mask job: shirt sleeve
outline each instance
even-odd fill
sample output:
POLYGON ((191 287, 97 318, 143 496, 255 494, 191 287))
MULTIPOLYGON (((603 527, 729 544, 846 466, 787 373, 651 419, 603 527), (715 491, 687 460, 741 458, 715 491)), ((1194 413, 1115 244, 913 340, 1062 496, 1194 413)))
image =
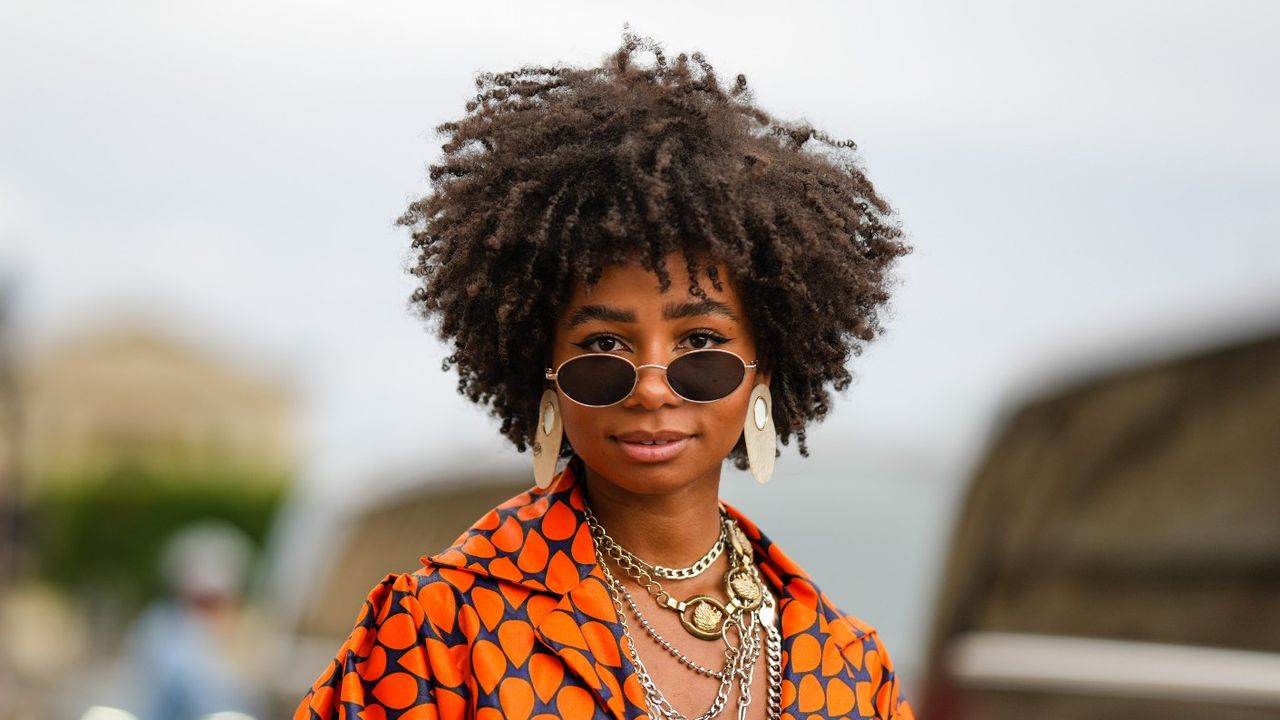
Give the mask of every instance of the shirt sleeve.
POLYGON ((364 720, 405 717, 450 719, 466 715, 465 687, 448 688, 449 677, 460 686, 459 657, 438 637, 436 625, 429 621, 419 596, 419 579, 409 574, 390 574, 373 588, 358 615, 355 626, 330 663, 315 681, 296 709, 292 720, 364 720))

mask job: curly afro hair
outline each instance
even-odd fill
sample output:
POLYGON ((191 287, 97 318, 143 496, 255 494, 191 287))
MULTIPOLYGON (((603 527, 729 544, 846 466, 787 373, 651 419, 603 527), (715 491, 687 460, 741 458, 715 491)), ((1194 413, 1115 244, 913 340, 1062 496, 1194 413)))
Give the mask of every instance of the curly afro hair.
MULTIPOLYGON (((722 289, 717 264, 729 268, 771 378, 775 426, 784 445, 794 435, 805 456, 805 425, 828 414, 832 389, 845 390, 853 380, 845 364, 881 331, 877 311, 888 301, 892 262, 909 252, 897 216, 863 172, 853 141, 836 141, 806 124, 783 122, 755 106, 743 74, 726 88, 700 53, 669 58, 657 43, 627 31, 621 47, 596 68, 526 66, 509 72, 480 74, 462 120, 440 124, 443 158, 428 168, 432 192, 411 204, 397 222, 413 231, 411 272, 422 280, 409 301, 453 348, 443 367, 459 371, 458 391, 501 419, 501 432, 523 452, 532 441, 555 324, 576 283, 594 284, 608 265, 640 260, 667 291, 673 279, 663 260, 669 253, 682 252, 691 293, 702 296, 702 281, 722 289)), ((730 456, 743 466, 742 442, 730 456)))

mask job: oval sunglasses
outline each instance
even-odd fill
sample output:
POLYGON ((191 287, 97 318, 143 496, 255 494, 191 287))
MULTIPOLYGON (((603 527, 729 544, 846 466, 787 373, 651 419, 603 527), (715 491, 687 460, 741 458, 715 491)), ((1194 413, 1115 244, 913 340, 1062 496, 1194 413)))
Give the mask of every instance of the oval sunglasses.
POLYGON ((636 365, 621 356, 604 353, 590 353, 576 356, 563 362, 556 369, 547 368, 544 373, 547 380, 556 382, 563 394, 575 403, 590 407, 607 407, 621 402, 632 394, 638 382, 638 371, 644 368, 662 368, 667 385, 676 395, 690 402, 709 403, 725 398, 740 387, 748 369, 756 369, 757 361, 748 362, 729 350, 710 348, 690 351, 676 358, 666 365, 650 364, 636 365))

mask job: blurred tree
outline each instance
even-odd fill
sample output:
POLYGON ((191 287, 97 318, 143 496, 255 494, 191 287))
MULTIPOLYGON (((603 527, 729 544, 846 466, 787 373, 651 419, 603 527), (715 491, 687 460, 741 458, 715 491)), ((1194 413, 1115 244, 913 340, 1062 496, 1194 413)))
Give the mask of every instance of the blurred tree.
POLYGON ((253 372, 141 321, 124 319, 110 324, 96 323, 5 363, 5 347, 0 349, 0 507, 11 504, 29 518, 26 542, 32 572, 75 597, 88 612, 98 642, 117 639, 121 624, 160 593, 159 548, 178 528, 202 520, 223 520, 260 544, 295 464, 292 388, 280 378, 253 372), (15 464, 22 457, 22 487, 17 488, 15 464))
POLYGON ((130 615, 163 592, 159 555, 165 542, 181 528, 202 520, 220 519, 242 531, 260 547, 282 496, 283 482, 278 478, 265 481, 217 473, 161 478, 140 467, 121 466, 101 478, 86 478, 80 482, 63 482, 38 492, 32 500, 35 564, 43 577, 75 597, 109 604, 113 615, 130 615))

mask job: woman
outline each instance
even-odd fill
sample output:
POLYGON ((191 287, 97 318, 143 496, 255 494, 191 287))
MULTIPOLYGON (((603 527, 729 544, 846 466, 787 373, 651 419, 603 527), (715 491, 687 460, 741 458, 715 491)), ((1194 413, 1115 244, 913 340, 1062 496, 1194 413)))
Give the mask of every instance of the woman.
POLYGON ((351 635, 298 708, 295 718, 700 717, 913 717, 876 631, 835 608, 808 577, 748 520, 718 500, 720 470, 727 458, 767 482, 779 441, 797 440, 803 456, 806 424, 827 415, 831 393, 851 383, 845 362, 875 336, 893 261, 908 252, 892 211, 859 168, 851 142, 836 142, 805 126, 785 125, 753 105, 743 76, 726 89, 700 54, 668 59, 654 42, 627 34, 622 47, 599 68, 529 68, 480 78, 464 119, 442 125, 444 158, 430 169, 433 193, 412 204, 399 223, 412 228, 421 285, 412 300, 452 345, 460 392, 491 409, 518 450, 532 449, 536 487, 487 513, 450 548, 427 558, 416 572, 389 576, 371 592, 351 635))

